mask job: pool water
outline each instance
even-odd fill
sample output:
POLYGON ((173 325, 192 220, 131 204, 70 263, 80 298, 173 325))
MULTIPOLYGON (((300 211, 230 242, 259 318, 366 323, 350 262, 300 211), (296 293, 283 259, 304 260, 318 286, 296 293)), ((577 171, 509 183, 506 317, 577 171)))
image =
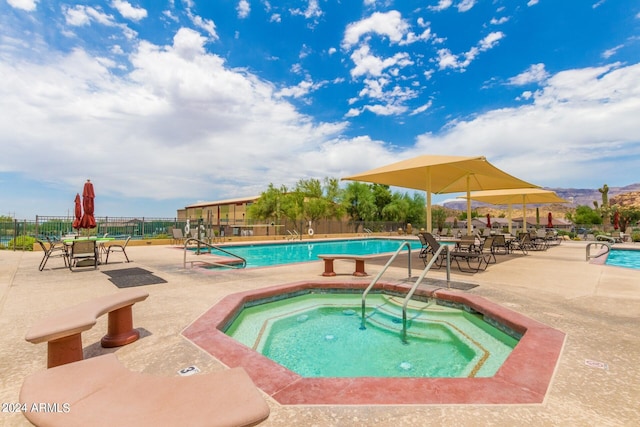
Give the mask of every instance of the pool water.
POLYGON ((622 249, 612 248, 607 256, 606 265, 616 266, 628 268, 636 269, 640 270, 640 250, 630 249, 622 249))
MULTIPOLYGON (((307 242, 294 242, 267 244, 235 245, 224 245, 224 249, 247 260, 246 268, 264 267, 302 262, 319 261, 318 254, 347 254, 366 255, 396 252, 404 241, 397 239, 388 239, 368 238, 364 239, 336 240, 307 242)), ((409 242, 412 250, 419 250, 421 245, 418 240, 409 242)), ((216 254, 215 250, 211 252, 216 254)))
POLYGON ((367 298, 366 329, 361 331, 361 294, 332 294, 310 293, 244 308, 224 333, 304 377, 488 377, 494 375, 517 343, 516 339, 488 324, 478 315, 454 308, 437 305, 434 300, 424 302, 411 300, 409 307, 407 345, 401 341, 402 321, 402 298, 383 294, 370 294, 367 298))

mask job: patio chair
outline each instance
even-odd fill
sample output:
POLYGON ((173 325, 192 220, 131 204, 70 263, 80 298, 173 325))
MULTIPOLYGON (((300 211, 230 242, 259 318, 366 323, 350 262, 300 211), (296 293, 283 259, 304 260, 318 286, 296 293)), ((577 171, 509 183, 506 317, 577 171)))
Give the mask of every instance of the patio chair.
POLYGON ((121 252, 125 257, 128 264, 130 261, 126 253, 126 247, 128 244, 132 236, 128 236, 123 245, 115 244, 109 245, 106 249, 106 255, 105 264, 108 264, 108 261, 110 253, 115 252, 121 252))
POLYGON ((499 254, 505 254, 505 255, 509 253, 509 245, 504 234, 498 234, 494 236, 492 247, 492 251, 494 255, 499 254))
POLYGON ((521 250, 524 255, 527 255, 529 250, 533 248, 533 243, 529 234, 530 233, 519 233, 518 238, 514 239, 509 242, 509 252, 513 252, 515 250, 521 250))
POLYGON ((41 261, 39 267, 39 271, 43 271, 44 268, 49 258, 54 257, 59 257, 63 258, 66 268, 68 264, 68 254, 66 245, 62 242, 55 242, 51 240, 47 236, 48 246, 41 240, 36 240, 41 247, 44 253, 41 261))
POLYGON ((173 228, 172 230, 173 244, 183 244, 185 239, 184 236, 183 232, 181 228, 173 228))
POLYGON ((74 240, 71 244, 69 255, 69 263, 68 265, 70 270, 77 266, 93 266, 95 270, 97 267, 99 254, 98 253, 98 248, 95 240, 74 240), (90 260, 94 261, 92 263, 84 262, 90 260), (78 265, 78 261, 83 263, 78 265))

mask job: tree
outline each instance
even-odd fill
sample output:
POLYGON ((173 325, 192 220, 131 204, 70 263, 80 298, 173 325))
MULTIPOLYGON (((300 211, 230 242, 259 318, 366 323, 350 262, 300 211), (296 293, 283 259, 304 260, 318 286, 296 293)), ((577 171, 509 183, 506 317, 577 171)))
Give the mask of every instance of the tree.
POLYGON ((370 185, 358 182, 352 182, 348 184, 343 193, 342 203, 347 214, 351 220, 355 222, 366 221, 374 221, 376 214, 375 198, 370 188, 370 185))
POLYGON ((600 224, 602 223, 602 219, 599 213, 589 207, 590 206, 580 205, 576 209, 574 214, 567 213, 567 218, 576 224, 593 225, 600 224))
POLYGON ((440 232, 442 232, 446 221, 446 216, 447 218, 446 212, 444 208, 440 206, 433 206, 432 209, 432 228, 436 228, 440 232))
POLYGON ((282 211, 280 203, 287 191, 287 187, 283 185, 279 188, 275 188, 271 182, 268 188, 265 192, 261 193, 260 198, 255 201, 248 209, 249 216, 252 218, 264 220, 270 220, 277 223, 282 215, 282 211))

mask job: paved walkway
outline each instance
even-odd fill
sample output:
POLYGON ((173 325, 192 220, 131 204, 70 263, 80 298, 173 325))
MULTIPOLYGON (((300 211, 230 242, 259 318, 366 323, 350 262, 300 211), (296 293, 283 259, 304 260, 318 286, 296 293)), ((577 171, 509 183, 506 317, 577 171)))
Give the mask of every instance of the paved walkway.
MULTIPOLYGON (((270 399, 271 415, 263 426, 394 426, 453 425, 636 426, 640 420, 640 271, 590 264, 585 261, 584 243, 567 242, 543 252, 499 257, 498 263, 478 274, 462 274, 453 270, 453 279, 480 285, 466 292, 477 294, 566 332, 567 340, 545 402, 537 405, 328 406, 282 406, 270 399)), ((0 252, 0 403, 16 403, 23 378, 46 366, 46 344, 34 345, 25 341, 24 336, 30 325, 49 312, 117 291, 105 271, 136 267, 147 269, 168 282, 144 287, 151 294, 147 300, 134 306, 134 324, 141 332, 141 339, 123 348, 103 349, 98 342, 106 329, 106 316, 102 317, 94 328, 83 334, 85 358, 113 351, 130 370, 169 376, 192 364, 204 372, 225 369, 220 363, 182 337, 181 331, 226 294, 243 290, 303 280, 360 280, 344 274, 331 279, 322 277, 322 261, 282 267, 208 273, 182 266, 183 251, 171 246, 127 247, 132 264, 123 264, 124 256, 112 255, 112 263, 92 269, 70 272, 59 259, 51 259, 43 272, 37 271, 42 252, 0 252)), ((1 412, 0 425, 15 426, 30 425, 22 415, 1 412)), ((407 277, 406 264, 399 263, 385 275, 385 280, 400 280, 407 277)), ((345 273, 353 269, 353 262, 336 262, 336 271, 345 273)), ((419 274, 422 262, 414 258, 413 277, 419 274)), ((367 272, 373 276, 381 265, 367 264, 367 272)), ((443 278, 445 272, 437 271, 427 277, 443 278)))

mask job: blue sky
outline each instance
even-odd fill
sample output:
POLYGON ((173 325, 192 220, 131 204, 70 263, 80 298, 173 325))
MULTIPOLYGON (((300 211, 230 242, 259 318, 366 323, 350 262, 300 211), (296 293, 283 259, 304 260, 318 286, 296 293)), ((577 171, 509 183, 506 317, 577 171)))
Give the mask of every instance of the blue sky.
POLYGON ((67 215, 88 177, 96 188, 96 215, 173 217, 179 208, 196 202, 259 195, 270 183, 292 185, 300 179, 346 176, 421 154, 482 155, 497 166, 522 179, 546 187, 598 188, 604 184, 619 186, 640 182, 640 3, 628 0, 342 0, 90 1, 0 0, 0 214, 29 219, 36 215, 67 215))

